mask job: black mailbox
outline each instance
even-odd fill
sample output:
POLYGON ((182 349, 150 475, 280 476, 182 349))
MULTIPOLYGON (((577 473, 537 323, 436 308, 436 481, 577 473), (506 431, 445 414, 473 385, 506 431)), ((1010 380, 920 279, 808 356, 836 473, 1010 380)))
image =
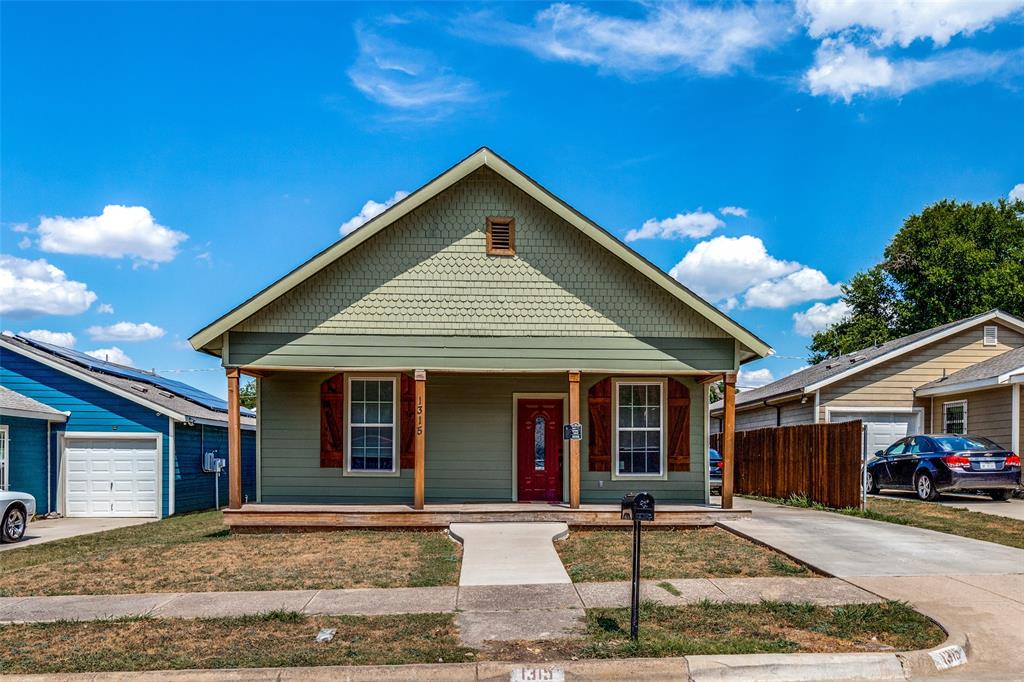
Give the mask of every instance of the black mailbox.
POLYGON ((624 496, 621 503, 621 518, 624 520, 647 521, 653 521, 655 512, 655 500, 652 495, 646 492, 640 492, 636 493, 629 493, 624 496))

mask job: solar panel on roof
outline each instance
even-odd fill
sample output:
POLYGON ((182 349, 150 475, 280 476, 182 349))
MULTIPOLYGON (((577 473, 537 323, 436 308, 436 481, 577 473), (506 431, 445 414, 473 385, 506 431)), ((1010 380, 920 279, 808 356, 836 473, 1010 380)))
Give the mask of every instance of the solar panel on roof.
MULTIPOLYGON (((165 390, 187 400, 212 410, 227 413, 228 405, 226 401, 182 382, 166 378, 154 373, 113 363, 93 357, 82 352, 19 336, 17 337, 23 342, 92 370, 119 377, 143 382, 165 390)), ((240 411, 247 416, 256 416, 253 411, 243 407, 240 411)))

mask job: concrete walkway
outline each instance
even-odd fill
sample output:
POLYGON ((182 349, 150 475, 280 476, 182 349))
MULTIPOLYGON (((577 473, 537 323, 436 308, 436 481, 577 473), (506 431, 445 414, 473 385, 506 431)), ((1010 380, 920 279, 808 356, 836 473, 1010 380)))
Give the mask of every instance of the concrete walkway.
POLYGON ((537 522, 533 523, 516 522, 512 523, 451 523, 449 533, 464 546, 459 586, 547 584, 572 583, 553 545, 553 541, 563 538, 569 533, 566 523, 537 522))
POLYGON ((736 505, 754 510, 750 518, 723 520, 718 524, 736 533, 772 547, 830 575, 841 577, 852 576, 910 576, 999 575, 1024 573, 1024 550, 920 528, 869 520, 828 512, 797 508, 737 498, 736 505))
POLYGON ((35 520, 29 523, 24 538, 16 543, 0 543, 0 551, 10 551, 25 547, 57 540, 151 522, 157 520, 152 518, 60 518, 35 520))

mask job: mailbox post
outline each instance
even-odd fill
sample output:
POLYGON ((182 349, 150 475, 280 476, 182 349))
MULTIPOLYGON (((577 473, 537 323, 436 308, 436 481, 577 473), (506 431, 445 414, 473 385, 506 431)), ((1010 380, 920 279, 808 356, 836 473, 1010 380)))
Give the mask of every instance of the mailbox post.
POLYGON ((631 626, 630 635, 632 640, 638 640, 639 624, 640 566, 641 532, 641 521, 654 521, 655 503, 653 496, 646 492, 627 493, 622 499, 621 508, 621 518, 625 520, 633 520, 632 582, 631 587, 631 626))

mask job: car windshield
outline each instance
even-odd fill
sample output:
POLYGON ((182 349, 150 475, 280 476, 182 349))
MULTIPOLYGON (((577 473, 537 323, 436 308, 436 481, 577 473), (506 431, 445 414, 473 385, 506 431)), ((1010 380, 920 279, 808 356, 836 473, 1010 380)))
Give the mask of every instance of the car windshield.
POLYGON ((976 451, 980 451, 997 450, 1002 449, 995 443, 985 438, 965 435, 966 436, 949 436, 937 437, 933 439, 941 450, 947 452, 976 451))

